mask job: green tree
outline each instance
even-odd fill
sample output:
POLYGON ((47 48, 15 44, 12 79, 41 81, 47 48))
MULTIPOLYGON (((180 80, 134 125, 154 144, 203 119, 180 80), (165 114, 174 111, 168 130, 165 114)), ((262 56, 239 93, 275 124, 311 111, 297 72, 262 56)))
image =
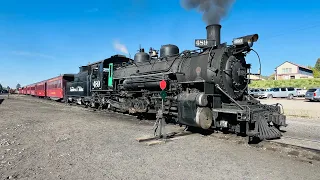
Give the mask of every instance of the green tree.
POLYGON ((314 78, 320 78, 320 71, 318 70, 314 67, 309 66, 307 67, 313 71, 313 74, 314 78))
POLYGON ((267 80, 275 80, 275 73, 271 74, 270 76, 268 76, 267 80))
POLYGON ((320 71, 315 68, 313 68, 313 74, 314 78, 320 78, 320 71))
POLYGON ((314 68, 318 71, 320 71, 320 58, 317 59, 317 60, 314 68))
POLYGON ((19 83, 16 85, 16 89, 19 89, 21 86, 19 83))
POLYGON ((313 66, 308 65, 307 68, 312 69, 313 69, 313 66))
POLYGON ((3 90, 3 87, 0 83, 0 90, 3 90))

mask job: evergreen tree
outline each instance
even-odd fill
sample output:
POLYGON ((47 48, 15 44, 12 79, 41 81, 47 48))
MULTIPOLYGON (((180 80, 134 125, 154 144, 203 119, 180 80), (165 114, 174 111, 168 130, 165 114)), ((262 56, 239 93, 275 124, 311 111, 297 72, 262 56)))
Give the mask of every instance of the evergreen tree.
POLYGON ((311 69, 313 70, 313 74, 314 78, 320 78, 320 71, 315 68, 311 69))
POLYGON ((318 71, 320 71, 320 58, 317 59, 317 60, 314 68, 318 71))
MULTIPOLYGON (((316 69, 316 67, 308 66, 307 67, 313 71, 313 74, 314 78, 320 78, 320 70, 316 69)), ((319 66, 320 64, 320 57, 317 61, 316 66, 318 62, 319 66)))
POLYGON ((21 86, 19 83, 16 85, 16 89, 19 89, 21 86))
POLYGON ((268 76, 267 80, 275 80, 275 73, 271 74, 270 76, 268 76))

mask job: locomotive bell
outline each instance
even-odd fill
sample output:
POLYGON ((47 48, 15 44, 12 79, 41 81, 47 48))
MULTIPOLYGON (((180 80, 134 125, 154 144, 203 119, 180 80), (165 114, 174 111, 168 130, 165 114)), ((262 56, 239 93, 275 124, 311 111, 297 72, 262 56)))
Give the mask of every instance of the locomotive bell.
POLYGON ((158 55, 156 51, 154 49, 151 54, 153 57, 157 56, 158 55))
POLYGON ((149 53, 150 57, 158 57, 158 52, 152 48, 150 48, 149 53))
POLYGON ((157 51, 153 50, 151 53, 151 57, 158 57, 158 55, 157 51))

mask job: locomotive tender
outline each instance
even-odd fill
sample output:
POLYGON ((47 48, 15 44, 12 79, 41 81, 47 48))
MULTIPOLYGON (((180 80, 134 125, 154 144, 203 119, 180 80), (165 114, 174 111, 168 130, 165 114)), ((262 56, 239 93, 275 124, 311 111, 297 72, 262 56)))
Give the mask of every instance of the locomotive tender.
POLYGON ((135 54, 134 60, 120 55, 116 55, 104 60, 80 67, 80 73, 75 75, 74 81, 67 83, 66 96, 68 102, 75 102, 96 108, 105 108, 133 114, 156 113, 161 107, 161 102, 159 82, 164 79, 167 84, 166 91, 168 95, 164 103, 163 115, 167 122, 172 122, 183 125, 205 129, 216 129, 235 133, 263 140, 281 137, 280 126, 286 126, 286 118, 282 113, 280 104, 266 105, 261 103, 248 94, 248 89, 250 69, 250 64, 246 63, 246 54, 250 52, 254 42, 258 41, 258 34, 255 34, 233 39, 233 45, 228 45, 220 42, 220 35, 221 25, 213 24, 206 27, 208 38, 195 40, 195 44, 199 49, 180 52, 178 47, 170 44, 162 46, 158 58, 158 52, 151 48, 149 54, 140 48, 139 52, 135 54))

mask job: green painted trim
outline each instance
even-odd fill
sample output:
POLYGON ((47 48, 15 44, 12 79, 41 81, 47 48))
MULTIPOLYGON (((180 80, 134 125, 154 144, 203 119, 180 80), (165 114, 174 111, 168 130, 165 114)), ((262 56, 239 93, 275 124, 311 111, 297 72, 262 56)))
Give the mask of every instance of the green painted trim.
POLYGON ((109 63, 109 68, 108 81, 108 85, 109 87, 113 87, 113 63, 109 63))

